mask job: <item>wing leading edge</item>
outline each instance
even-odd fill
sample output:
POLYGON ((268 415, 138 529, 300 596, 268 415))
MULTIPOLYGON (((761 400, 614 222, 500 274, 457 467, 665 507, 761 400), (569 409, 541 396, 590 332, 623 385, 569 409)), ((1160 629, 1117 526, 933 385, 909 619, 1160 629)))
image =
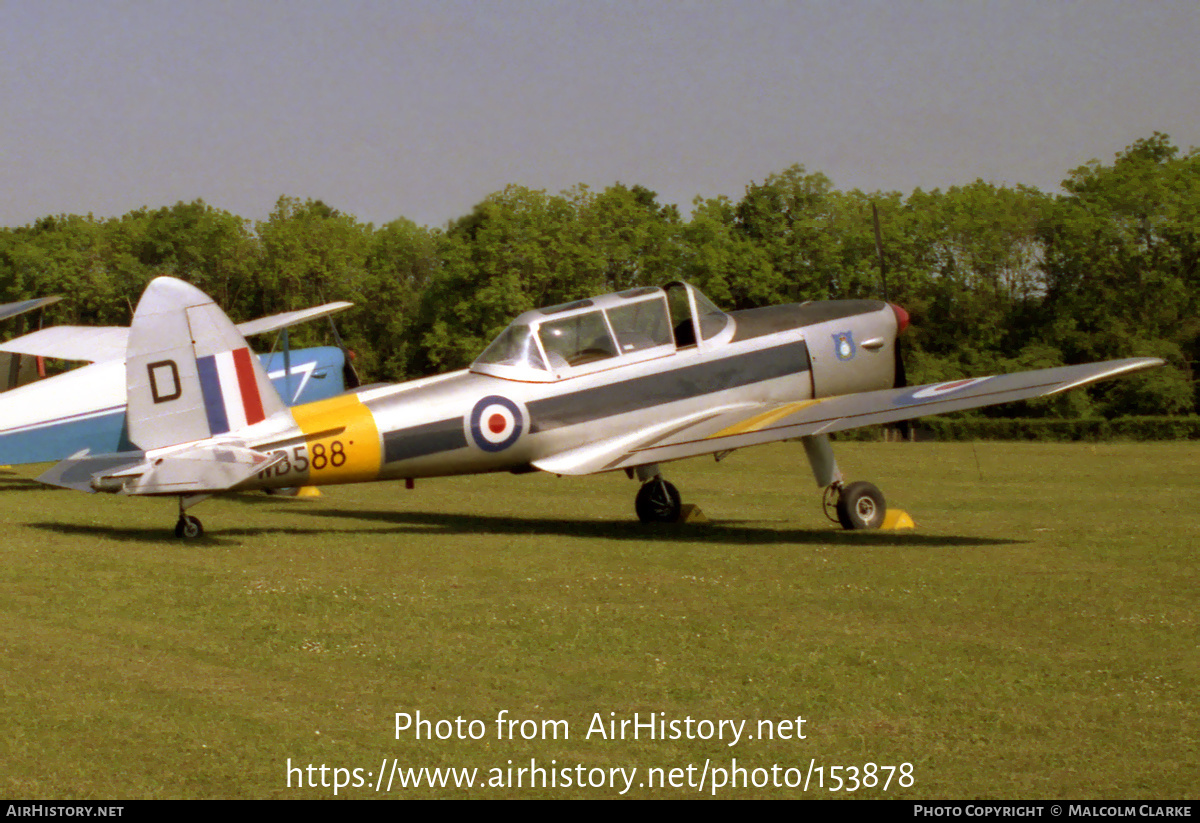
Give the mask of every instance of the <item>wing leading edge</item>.
POLYGON ((1050 395, 1109 378, 1163 365, 1159 358, 1136 358, 1016 373, 784 403, 724 409, 641 433, 636 440, 628 435, 533 462, 534 467, 557 474, 581 475, 668 461, 794 438, 822 434, 1050 395))

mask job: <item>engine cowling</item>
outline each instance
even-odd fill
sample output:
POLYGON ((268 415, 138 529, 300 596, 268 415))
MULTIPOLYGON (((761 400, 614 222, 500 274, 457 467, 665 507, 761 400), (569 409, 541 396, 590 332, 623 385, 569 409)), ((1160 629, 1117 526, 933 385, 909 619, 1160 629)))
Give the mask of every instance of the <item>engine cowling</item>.
POLYGON ((831 301, 827 306, 842 305, 845 311, 835 318, 805 326, 804 334, 810 357, 814 397, 824 397, 891 388, 896 382, 896 339, 907 318, 902 309, 881 301, 831 301))

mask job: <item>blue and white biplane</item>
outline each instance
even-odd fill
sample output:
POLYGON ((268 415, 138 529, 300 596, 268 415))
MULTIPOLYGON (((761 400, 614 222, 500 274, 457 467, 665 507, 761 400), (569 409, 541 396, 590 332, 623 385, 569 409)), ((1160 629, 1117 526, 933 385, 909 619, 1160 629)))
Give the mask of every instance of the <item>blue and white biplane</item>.
MULTIPOLYGON (((127 394, 125 360, 129 328, 54 326, 0 344, 0 464, 9 465, 55 461, 83 452, 102 454, 134 448, 128 439, 126 421, 127 394), (85 366, 47 377, 42 363, 46 360, 85 361, 85 366)), ((341 347, 329 346, 290 350, 285 346, 284 350, 256 356, 274 389, 288 406, 313 402, 338 395, 346 389, 346 354, 341 347)), ((245 337, 285 330, 292 325, 337 313, 353 305, 344 301, 268 317, 238 325, 238 329, 245 337)), ((59 299, 51 297, 0 306, 0 320, 47 305, 59 299)))

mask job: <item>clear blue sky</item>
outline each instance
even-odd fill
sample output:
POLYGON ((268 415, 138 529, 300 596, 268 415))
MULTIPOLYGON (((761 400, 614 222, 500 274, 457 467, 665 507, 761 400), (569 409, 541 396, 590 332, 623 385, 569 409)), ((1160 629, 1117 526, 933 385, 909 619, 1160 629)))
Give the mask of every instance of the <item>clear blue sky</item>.
POLYGON ((1068 171, 1094 157, 1106 162, 1132 141, 1162 130, 1183 150, 1200 144, 1200 9, 1195 2, 1080 0, 965 2, 804 2, 623 2, 268 0, 0 0, 0 225, 13 226, 61 212, 107 216, 199 198, 249 219, 264 219, 280 194, 315 198, 377 225, 401 216, 438 227, 510 182, 557 192, 573 185, 643 184, 685 209, 696 195, 741 197, 747 184, 797 163, 830 176, 836 188, 912 192, 985 180, 1055 190, 1068 171))

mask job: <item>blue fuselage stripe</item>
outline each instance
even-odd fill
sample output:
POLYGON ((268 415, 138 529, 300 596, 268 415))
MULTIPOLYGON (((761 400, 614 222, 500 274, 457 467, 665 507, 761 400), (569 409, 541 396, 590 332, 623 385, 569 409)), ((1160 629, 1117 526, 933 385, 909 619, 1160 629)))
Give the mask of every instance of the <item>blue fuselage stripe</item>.
POLYGON ((125 407, 98 415, 58 421, 37 429, 0 433, 0 464, 20 464, 58 460, 87 448, 94 453, 114 452, 118 449, 125 418, 125 407))

